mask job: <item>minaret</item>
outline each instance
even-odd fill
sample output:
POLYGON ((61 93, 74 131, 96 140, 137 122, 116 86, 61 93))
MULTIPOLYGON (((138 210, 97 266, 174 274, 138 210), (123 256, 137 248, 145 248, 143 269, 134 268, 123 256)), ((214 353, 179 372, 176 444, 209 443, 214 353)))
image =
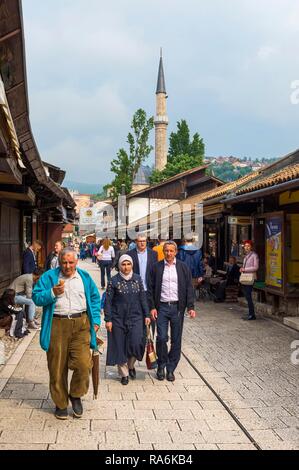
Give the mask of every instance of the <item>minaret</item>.
POLYGON ((167 163, 167 156, 168 152, 167 145, 167 129, 169 121, 168 121, 166 101, 167 97, 165 81, 162 53, 162 48, 161 53, 159 69, 156 96, 156 105, 155 128, 155 169, 161 171, 164 169, 167 163))

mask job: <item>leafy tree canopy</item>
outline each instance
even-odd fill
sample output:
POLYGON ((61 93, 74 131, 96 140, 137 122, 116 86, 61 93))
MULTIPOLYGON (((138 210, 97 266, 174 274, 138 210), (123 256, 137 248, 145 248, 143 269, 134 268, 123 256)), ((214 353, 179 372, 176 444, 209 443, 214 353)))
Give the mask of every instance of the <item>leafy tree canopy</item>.
POLYGON ((115 178, 110 185, 105 186, 105 190, 110 192, 112 198, 115 199, 121 194, 123 185, 124 185, 126 194, 130 194, 132 190, 133 181, 141 165, 148 157, 154 148, 148 144, 149 135, 154 126, 154 121, 153 117, 148 119, 146 113, 142 108, 136 111, 133 117, 131 125, 132 132, 128 133, 127 142, 129 146, 129 150, 127 152, 123 147, 118 151, 116 159, 113 160, 111 164, 111 171, 115 174, 115 178))

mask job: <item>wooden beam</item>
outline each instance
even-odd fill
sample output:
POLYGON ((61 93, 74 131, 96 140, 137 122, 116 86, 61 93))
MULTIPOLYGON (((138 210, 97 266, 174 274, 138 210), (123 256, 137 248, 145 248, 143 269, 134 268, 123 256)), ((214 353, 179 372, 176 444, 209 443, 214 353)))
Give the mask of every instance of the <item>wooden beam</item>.
POLYGON ((14 158, 0 158, 0 182, 3 182, 9 184, 13 183, 14 184, 22 184, 22 175, 20 171, 17 166, 17 163, 14 158))
POLYGON ((31 189, 29 188, 20 188, 24 191, 23 192, 19 191, 20 190, 16 191, 3 190, 3 187, 19 189, 19 188, 12 185, 11 186, 7 185, 0 185, 0 198, 19 201, 24 201, 28 202, 35 203, 36 199, 35 195, 31 189))
POLYGON ((20 33, 21 33, 21 29, 19 28, 15 30, 16 31, 11 32, 0 38, 0 43, 1 43, 15 36, 20 33))
MULTIPOLYGON (((6 94, 8 94, 12 92, 25 84, 24 80, 21 81, 21 82, 6 90, 6 94)), ((27 114, 27 112, 25 113, 23 113, 19 116, 14 119, 17 119, 25 114, 27 114)))

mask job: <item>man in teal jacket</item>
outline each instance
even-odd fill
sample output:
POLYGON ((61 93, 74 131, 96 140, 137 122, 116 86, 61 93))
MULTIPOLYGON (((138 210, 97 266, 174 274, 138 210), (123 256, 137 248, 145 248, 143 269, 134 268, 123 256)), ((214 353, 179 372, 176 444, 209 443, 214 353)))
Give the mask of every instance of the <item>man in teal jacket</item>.
POLYGON ((47 352, 47 356, 50 379, 50 390, 52 398, 56 406, 55 415, 58 419, 68 419, 67 407, 70 398, 73 410, 75 418, 82 418, 83 410, 81 399, 88 391, 89 385, 89 379, 92 363, 90 349, 96 349, 96 334, 100 326, 100 313, 101 305, 99 292, 93 280, 87 272, 77 268, 77 255, 73 249, 67 248, 60 253, 60 268, 45 273, 36 285, 33 291, 32 298, 35 304, 43 307, 42 326, 40 338, 41 347, 47 352), (68 369, 73 371, 70 388, 68 392, 68 369))

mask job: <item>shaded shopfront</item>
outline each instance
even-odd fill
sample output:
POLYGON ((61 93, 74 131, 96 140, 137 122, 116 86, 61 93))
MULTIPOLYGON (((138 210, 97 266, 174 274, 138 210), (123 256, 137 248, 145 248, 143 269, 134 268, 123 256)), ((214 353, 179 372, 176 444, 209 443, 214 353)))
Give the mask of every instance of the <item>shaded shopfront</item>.
MULTIPOLYGON (((258 272, 258 279, 255 285, 255 300, 260 303, 260 310, 271 315, 284 316, 299 315, 299 184, 299 163, 292 163, 288 165, 289 161, 285 160, 285 167, 268 175, 267 170, 261 179, 237 191, 235 196, 224 203, 229 205, 234 213, 242 213, 244 217, 250 217, 251 221, 250 228, 255 247, 260 259, 260 268, 258 272)), ((295 158, 299 160, 299 155, 294 153, 295 158)))

